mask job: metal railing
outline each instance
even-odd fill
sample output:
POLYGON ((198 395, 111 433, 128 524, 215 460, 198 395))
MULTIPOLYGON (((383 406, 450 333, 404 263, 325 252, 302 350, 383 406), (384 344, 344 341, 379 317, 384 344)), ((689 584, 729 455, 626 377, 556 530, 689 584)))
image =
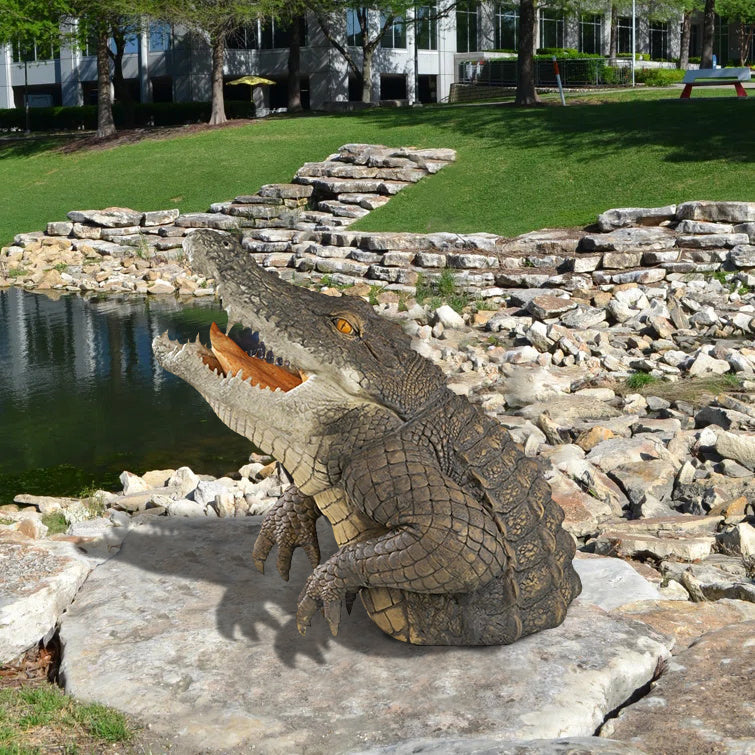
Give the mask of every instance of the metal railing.
MULTIPOLYGON (((566 87, 625 86, 631 84, 631 70, 624 66, 610 66, 605 58, 592 58, 576 59, 568 58, 558 60, 562 83, 566 87)), ((456 83, 466 86, 505 87, 515 87, 517 83, 517 59, 512 57, 508 59, 476 60, 459 61, 458 66, 456 83)), ((534 60, 535 87, 556 87, 556 78, 552 60, 534 60)))

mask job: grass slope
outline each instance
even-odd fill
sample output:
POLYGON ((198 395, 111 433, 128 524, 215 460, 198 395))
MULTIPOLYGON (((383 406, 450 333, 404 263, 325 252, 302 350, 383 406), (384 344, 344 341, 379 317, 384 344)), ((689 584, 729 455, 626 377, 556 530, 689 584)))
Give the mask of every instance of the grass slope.
POLYGON ((511 235, 543 227, 584 225, 593 222, 600 211, 616 206, 653 206, 699 198, 755 201, 755 131, 755 99, 720 98, 686 102, 630 98, 622 93, 616 101, 522 110, 506 106, 440 107, 406 110, 378 110, 350 115, 271 119, 244 127, 214 130, 165 140, 149 140, 110 149, 61 153, 55 140, 0 142, 0 243, 8 243, 16 232, 42 229, 47 221, 64 219, 67 211, 116 205, 145 210, 178 207, 183 211, 205 210, 209 203, 256 191, 263 183, 287 181, 304 161, 322 159, 346 142, 376 142, 395 146, 452 147, 458 151, 457 163, 406 191, 360 222, 357 228, 376 230, 487 232, 511 235))

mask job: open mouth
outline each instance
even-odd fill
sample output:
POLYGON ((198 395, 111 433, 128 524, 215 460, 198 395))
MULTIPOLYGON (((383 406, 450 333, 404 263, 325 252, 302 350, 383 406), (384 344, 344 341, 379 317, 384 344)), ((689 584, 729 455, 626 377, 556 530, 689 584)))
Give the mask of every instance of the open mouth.
POLYGON ((201 346, 200 356, 206 366, 224 376, 232 376, 239 375, 254 386, 272 391, 279 390, 286 392, 302 384, 308 378, 306 374, 283 363, 259 341, 259 335, 248 330, 241 332, 235 339, 224 334, 214 322, 210 329, 210 349, 201 346))

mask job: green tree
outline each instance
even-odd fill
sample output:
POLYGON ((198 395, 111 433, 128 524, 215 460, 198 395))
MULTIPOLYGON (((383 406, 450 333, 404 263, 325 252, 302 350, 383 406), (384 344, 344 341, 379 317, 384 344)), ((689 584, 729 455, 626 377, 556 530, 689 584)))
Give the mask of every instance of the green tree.
POLYGON ((272 4, 250 0, 153 0, 149 10, 151 16, 173 23, 180 23, 195 31, 206 34, 209 40, 212 63, 211 67, 212 105, 209 123, 214 126, 227 122, 224 105, 223 84, 223 68, 228 35, 238 27, 251 22, 270 12, 272 4))
POLYGON ((718 0, 718 12, 721 17, 735 24, 736 30, 738 53, 740 66, 744 66, 748 59, 752 44, 753 37, 755 33, 755 0, 718 0))
POLYGON ((0 43, 9 43, 15 41, 37 41, 57 39, 60 33, 59 24, 61 16, 70 13, 70 5, 64 0, 0 0, 0 43))
MULTIPOLYGON (((97 137, 102 139, 112 135, 116 130, 112 110, 111 81, 110 63, 114 54, 110 47, 110 40, 121 38, 126 33, 119 31, 125 27, 124 19, 137 17, 146 8, 141 0, 69 0, 70 15, 80 19, 80 23, 68 37, 83 46, 88 41, 94 41, 97 61, 97 137)), ((119 90, 125 88, 121 68, 118 83, 119 90)))

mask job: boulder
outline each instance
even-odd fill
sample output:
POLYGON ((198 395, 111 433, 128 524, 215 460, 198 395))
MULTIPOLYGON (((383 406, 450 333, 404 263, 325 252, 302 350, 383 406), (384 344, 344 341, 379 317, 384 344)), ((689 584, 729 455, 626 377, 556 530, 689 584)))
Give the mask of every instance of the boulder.
POLYGON ((586 251, 621 252, 630 252, 652 250, 662 250, 674 247, 676 238, 673 232, 665 228, 622 228, 607 233, 586 235, 581 241, 580 248, 586 251))
MULTIPOLYGON (((264 752, 352 753, 366 747, 394 745, 412 739, 437 737, 439 729, 504 740, 591 736, 609 712, 622 704, 652 677, 658 664, 668 657, 670 642, 642 624, 612 617, 584 600, 573 604, 563 625, 508 646, 481 648, 417 647, 390 640, 368 620, 358 603, 350 617, 344 613, 338 637, 332 638, 322 617, 316 616, 305 638, 297 633, 294 618, 297 596, 310 570, 302 553, 296 554, 288 584, 273 572, 266 577, 253 570, 246 556, 260 523, 249 517, 242 520, 156 520, 131 530, 120 553, 93 573, 62 622, 61 636, 65 649, 61 671, 66 691, 80 699, 101 702, 148 720, 155 732, 173 735, 178 751, 257 749, 264 752), (122 585, 139 585, 137 590, 124 590, 122 585)), ((320 539, 326 558, 335 545, 324 526, 320 539)))
POLYGON ((678 205, 676 215, 678 220, 698 220, 711 222, 742 223, 755 221, 755 202, 721 201, 690 201, 678 205))
POLYGON ((86 223, 108 228, 112 228, 132 226, 138 226, 141 224, 144 214, 128 208, 110 207, 102 210, 97 210, 71 211, 67 213, 68 218, 75 223, 86 223))
POLYGON ((604 232, 624 227, 633 226, 658 225, 663 222, 674 219, 676 212, 676 205, 653 208, 616 208, 605 211, 598 216, 597 221, 600 230, 604 232))
POLYGON ((666 501, 671 495, 674 485, 676 470, 672 464, 660 459, 649 459, 621 464, 611 469, 609 476, 616 480, 627 495, 632 504, 639 503, 647 493, 660 501, 666 501))
POLYGON ((73 544, 68 542, 32 541, 20 534, 0 532, 0 665, 7 663, 51 634, 60 618, 95 565, 77 554, 73 544))
POLYGON ((755 634, 755 620, 729 625, 705 634, 690 647, 677 654, 645 697, 627 708, 601 729, 601 734, 625 742, 649 753, 750 753, 755 743, 752 709, 752 683, 755 676, 752 647, 755 634))
POLYGON ((675 653, 687 647, 700 636, 717 629, 736 623, 755 620, 755 604, 741 600, 723 599, 713 602, 692 602, 688 600, 668 600, 660 601, 651 599, 628 604, 618 608, 616 612, 625 617, 642 621, 660 633, 673 636, 676 640, 675 653))

